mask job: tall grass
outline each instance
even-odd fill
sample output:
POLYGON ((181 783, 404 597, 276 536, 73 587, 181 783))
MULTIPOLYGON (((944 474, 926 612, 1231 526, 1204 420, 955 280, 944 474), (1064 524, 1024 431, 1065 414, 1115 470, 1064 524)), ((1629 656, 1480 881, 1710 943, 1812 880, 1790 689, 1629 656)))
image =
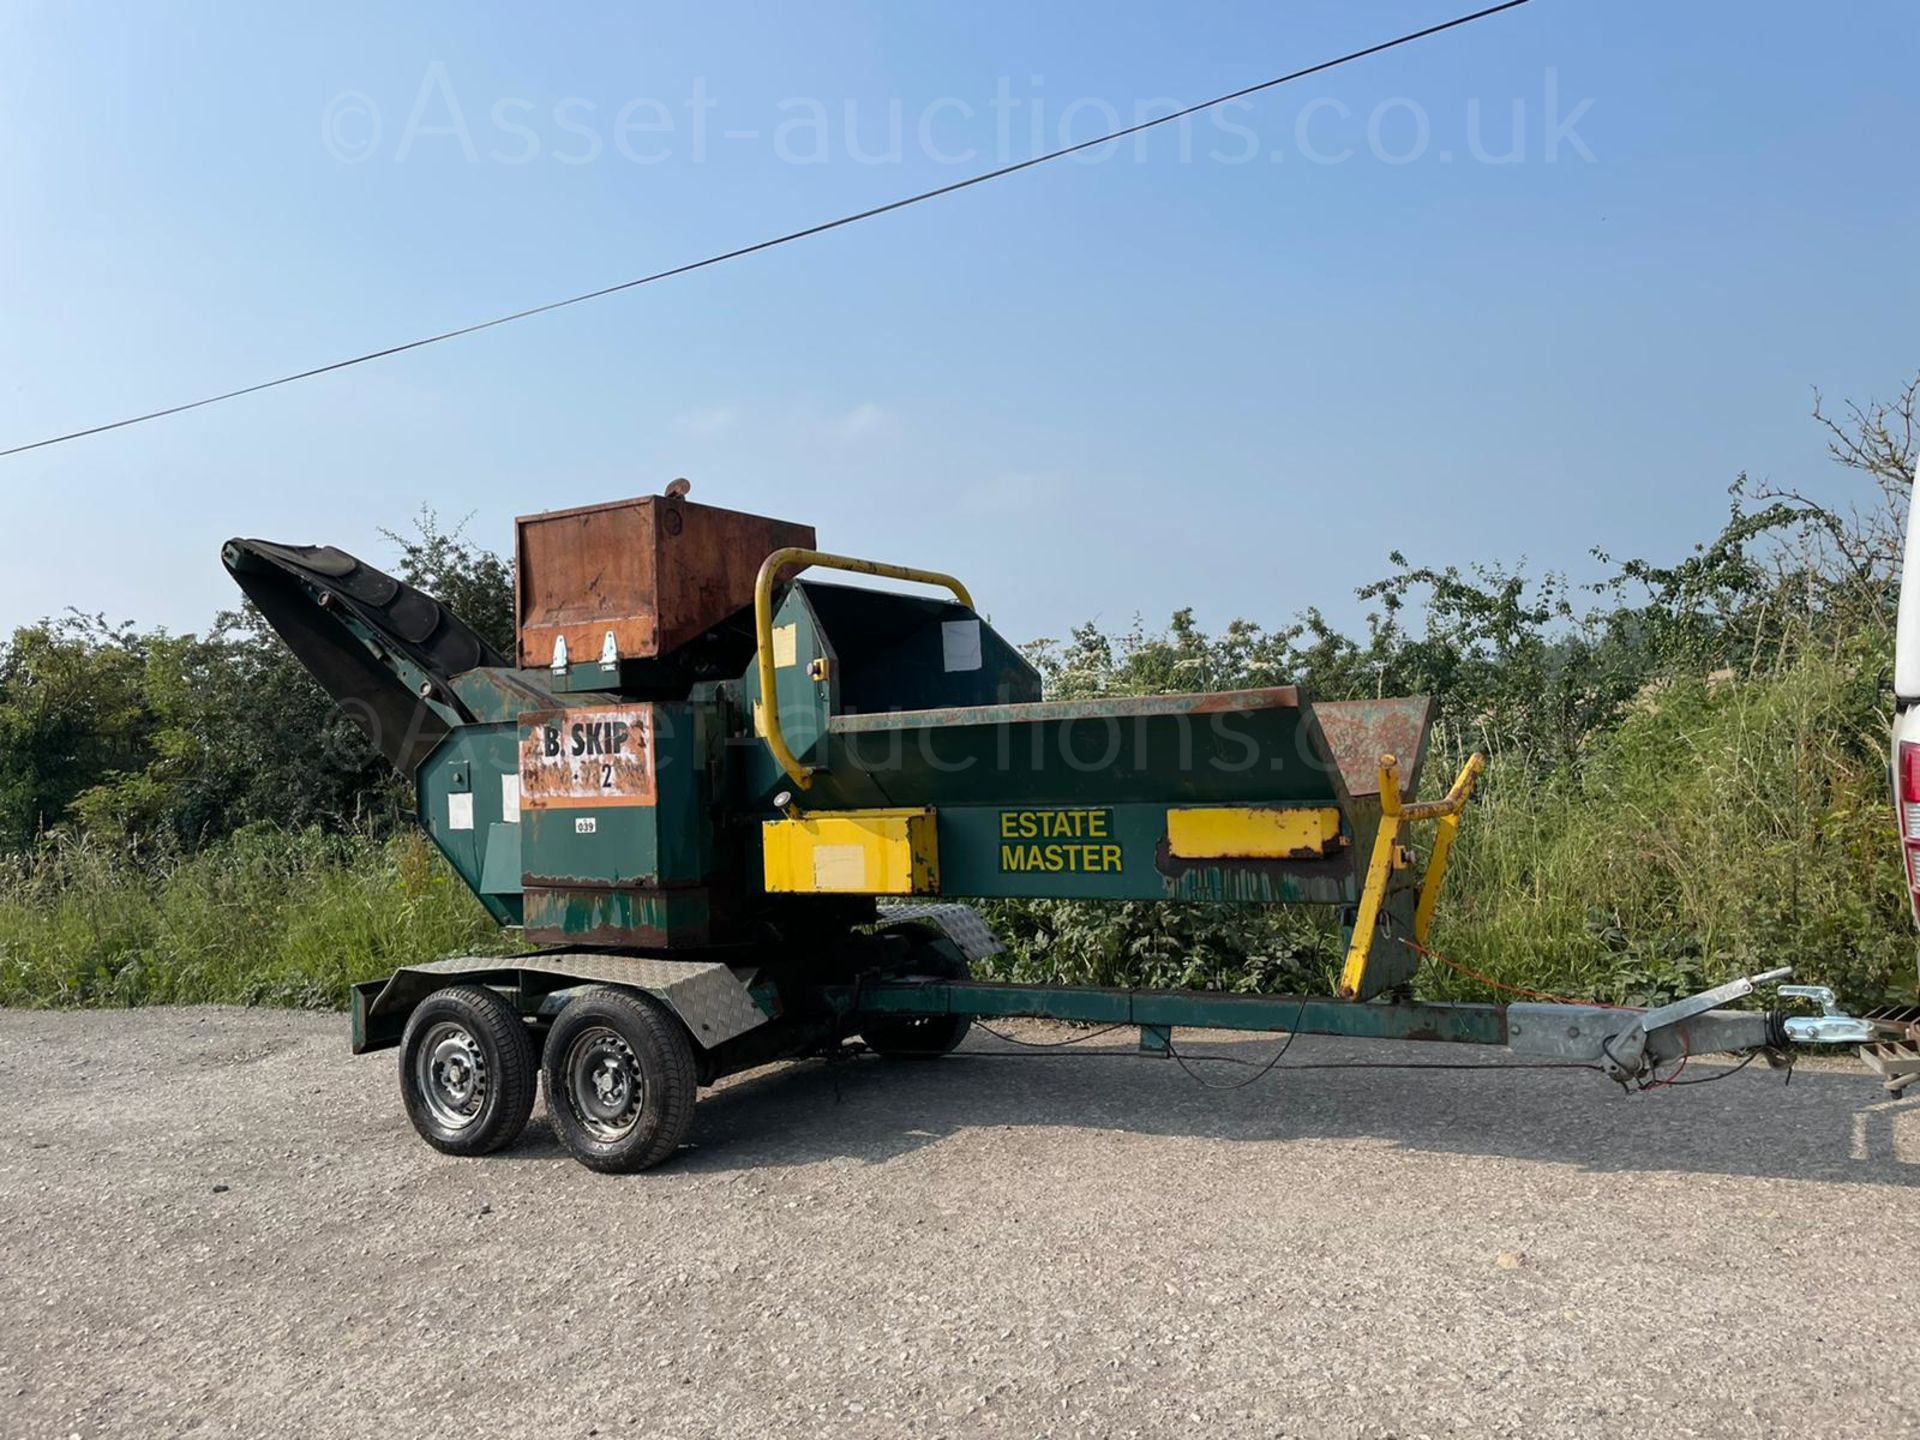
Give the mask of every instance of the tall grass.
POLYGON ((506 942, 482 907, 421 835, 408 833, 382 841, 255 828, 193 856, 139 861, 74 842, 12 860, 0 874, 0 1004, 16 1006, 226 1003, 330 1007, 343 1005, 349 983, 381 976, 402 964, 447 954, 499 950, 506 942))
MULTIPOLYGON (((1831 983, 1857 1003, 1915 994, 1915 935, 1907 910, 1886 779, 1886 731, 1877 690, 1846 654, 1805 654, 1767 674, 1680 681, 1650 688, 1579 769, 1533 780, 1518 766, 1493 766, 1480 804, 1470 811, 1436 932, 1437 950, 1502 982, 1585 997, 1644 1004, 1740 974, 1791 964, 1800 980, 1831 983)), ((1441 967, 1431 967, 1426 984, 1437 995, 1485 992, 1441 967)))

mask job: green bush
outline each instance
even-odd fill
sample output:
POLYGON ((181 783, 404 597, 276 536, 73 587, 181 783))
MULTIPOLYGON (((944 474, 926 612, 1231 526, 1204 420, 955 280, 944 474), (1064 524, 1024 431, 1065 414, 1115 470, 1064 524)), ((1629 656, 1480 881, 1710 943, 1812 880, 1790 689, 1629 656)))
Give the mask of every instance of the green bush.
POLYGON ((1026 900, 994 902, 980 907, 1006 950, 981 968, 993 978, 1019 982, 1260 992, 1329 990, 1340 965, 1339 932, 1323 910, 1218 904, 1026 900))

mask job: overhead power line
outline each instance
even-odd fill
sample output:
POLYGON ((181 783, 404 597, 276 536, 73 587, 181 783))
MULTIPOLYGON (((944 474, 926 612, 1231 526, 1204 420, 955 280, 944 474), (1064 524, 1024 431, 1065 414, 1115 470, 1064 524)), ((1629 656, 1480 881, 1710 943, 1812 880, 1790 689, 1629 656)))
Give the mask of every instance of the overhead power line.
POLYGON ((168 417, 430 346, 701 270, 836 230, 1025 171, 1294 82, 1518 8, 1531 0, 1507 1, 1184 107, 1175 111, 867 209, 622 282, 202 398, 0 450, 4 458, 168 417))

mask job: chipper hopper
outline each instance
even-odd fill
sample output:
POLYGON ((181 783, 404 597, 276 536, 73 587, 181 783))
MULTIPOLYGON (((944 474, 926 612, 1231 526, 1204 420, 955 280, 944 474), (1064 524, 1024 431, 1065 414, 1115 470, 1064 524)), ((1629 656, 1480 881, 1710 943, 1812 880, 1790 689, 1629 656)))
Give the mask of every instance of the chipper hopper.
POLYGON ((524 954, 422 961, 351 992, 355 1052, 398 1046, 405 1107, 427 1142, 451 1154, 482 1154, 511 1142, 527 1120, 541 1072, 555 1130, 578 1159, 600 1170, 638 1170, 670 1156, 689 1130, 698 1086, 781 1057, 844 1052, 855 1037, 883 1057, 928 1058, 954 1049, 975 1017, 1037 1016, 1138 1027, 1143 1048, 1169 1053, 1174 1026, 1479 1043, 1594 1065, 1631 1086, 1692 1052, 1785 1050, 1797 1042, 1857 1043, 1868 1034, 1816 987, 1780 987, 1821 1003, 1820 1016, 1722 1008, 1785 972, 1739 981, 1659 1010, 1420 1003, 1411 997, 1454 839, 1482 767, 1473 756, 1438 799, 1417 802, 1434 714, 1426 697, 1313 703, 1296 688, 1050 701, 1033 666, 980 616, 967 589, 950 575, 820 553, 809 527, 694 504, 672 494, 522 518, 516 525, 515 655, 505 657, 433 599, 337 550, 234 539, 223 556, 237 583, 380 751, 415 782, 420 823, 497 922, 522 932, 524 954), (1339 912, 1346 946, 1334 996, 1253 995, 986 983, 969 969, 998 948, 968 900, 1007 897, 1321 905, 1339 912), (825 580, 833 572, 920 587, 912 592, 825 580))

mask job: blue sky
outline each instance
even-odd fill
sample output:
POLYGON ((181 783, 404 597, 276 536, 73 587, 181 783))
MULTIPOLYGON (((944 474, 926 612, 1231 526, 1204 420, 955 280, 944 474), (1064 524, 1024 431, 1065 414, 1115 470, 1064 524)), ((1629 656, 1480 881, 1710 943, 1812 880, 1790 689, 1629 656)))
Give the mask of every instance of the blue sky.
MULTIPOLYGON (((234 599, 216 559, 228 534, 331 543, 381 559, 379 532, 426 503, 504 549, 513 514, 647 492, 684 473, 698 500, 813 522, 826 547, 954 571, 1015 640, 1194 605, 1204 622, 1283 619, 1310 603, 1353 622, 1352 587, 1383 572, 1389 548, 1435 565, 1496 557, 1590 574, 1590 548, 1666 557, 1714 527, 1737 471, 1820 485, 1829 478, 1808 398, 1889 395, 1920 365, 1914 248, 1920 9, 1890 0, 1831 5, 1538 0, 1517 12, 1308 81, 1220 117, 656 287, 182 417, 0 461, 8 558, 0 573, 0 625, 76 607, 188 630, 234 599)), ((1252 82, 1458 13, 1435 0, 1154 5, 852 3, 542 7, 9 3, 0 24, 0 448, 616 281, 874 203, 1154 110, 1252 82)))

